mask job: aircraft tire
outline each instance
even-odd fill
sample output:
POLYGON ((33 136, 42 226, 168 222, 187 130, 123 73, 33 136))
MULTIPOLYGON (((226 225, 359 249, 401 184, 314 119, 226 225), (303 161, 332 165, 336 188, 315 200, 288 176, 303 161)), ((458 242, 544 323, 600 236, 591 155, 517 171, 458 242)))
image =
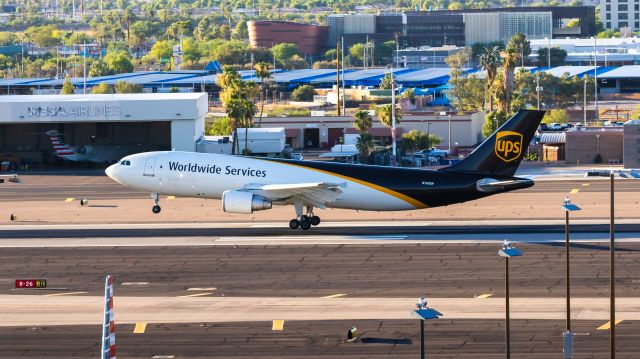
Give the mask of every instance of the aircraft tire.
POLYGON ((302 220, 304 221, 300 221, 300 226, 303 230, 307 230, 311 228, 311 222, 308 220, 302 220))
POLYGON ((289 223, 289 227, 294 230, 300 227, 300 222, 296 219, 292 219, 289 223))
POLYGON ((310 218, 310 221, 311 225, 315 226, 319 225, 321 221, 319 216, 314 216, 310 218))
POLYGON ((152 212, 155 214, 157 214, 161 212, 161 207, 158 205, 156 205, 152 207, 152 212))

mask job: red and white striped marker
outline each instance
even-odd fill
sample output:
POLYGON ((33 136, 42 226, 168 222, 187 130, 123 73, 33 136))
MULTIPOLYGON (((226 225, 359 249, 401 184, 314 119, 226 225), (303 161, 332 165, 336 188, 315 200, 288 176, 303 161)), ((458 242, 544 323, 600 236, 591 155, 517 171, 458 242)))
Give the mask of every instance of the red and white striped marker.
POLYGON ((105 282, 105 301, 104 314, 102 338, 102 342, 101 359, 116 359, 115 332, 114 314, 113 305, 113 287, 112 285, 113 281, 111 276, 107 274, 105 282))

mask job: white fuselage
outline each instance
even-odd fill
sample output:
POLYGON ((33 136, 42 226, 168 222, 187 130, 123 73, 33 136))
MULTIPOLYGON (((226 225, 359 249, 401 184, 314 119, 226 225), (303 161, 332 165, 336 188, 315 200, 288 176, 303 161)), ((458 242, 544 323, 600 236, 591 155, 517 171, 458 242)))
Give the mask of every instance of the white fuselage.
POLYGON ((405 210, 417 209, 414 205, 383 190, 354 180, 348 177, 299 166, 295 164, 274 162, 256 158, 231 156, 227 155, 172 151, 141 153, 125 157, 120 162, 109 167, 106 172, 114 180, 129 187, 153 193, 186 197, 195 197, 220 199, 225 190, 239 190, 248 185, 290 184, 320 182, 343 184, 342 192, 334 202, 327 203, 327 207, 382 211, 405 210))

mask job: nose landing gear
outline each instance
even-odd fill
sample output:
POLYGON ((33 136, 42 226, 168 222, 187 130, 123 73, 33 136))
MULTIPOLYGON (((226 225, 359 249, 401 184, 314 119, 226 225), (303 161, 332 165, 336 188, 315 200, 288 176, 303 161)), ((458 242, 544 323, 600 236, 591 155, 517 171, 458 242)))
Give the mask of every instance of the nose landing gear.
POLYGON ((297 218, 292 219, 289 223, 289 227, 294 230, 300 228, 304 230, 308 230, 313 226, 319 225, 321 221, 319 217, 314 215, 313 211, 313 207, 307 205, 306 215, 302 215, 303 207, 300 203, 295 205, 296 210, 297 218))
POLYGON ((151 196, 154 201, 154 205, 152 208, 152 212, 155 214, 157 214, 161 212, 161 208, 159 205, 159 197, 157 193, 152 193, 151 196))

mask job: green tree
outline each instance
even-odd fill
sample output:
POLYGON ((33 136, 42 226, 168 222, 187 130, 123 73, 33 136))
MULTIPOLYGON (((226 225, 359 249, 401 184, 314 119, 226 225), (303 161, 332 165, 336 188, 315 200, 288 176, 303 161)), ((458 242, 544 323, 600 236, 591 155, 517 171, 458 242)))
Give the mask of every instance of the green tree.
POLYGON ((315 94, 315 90, 313 86, 307 85, 302 85, 293 90, 293 91, 291 95, 292 100, 295 101, 301 101, 308 102, 313 101, 313 98, 315 94))
POLYGON ((158 63, 163 59, 171 59, 173 52, 173 47, 171 42, 167 41, 161 41, 156 42, 152 47, 149 53, 145 56, 146 60, 150 62, 154 62, 158 63))
POLYGON ((254 67, 256 76, 260 79, 260 91, 261 105, 258 126, 259 127, 261 126, 261 122, 263 115, 264 110, 264 106, 267 95, 265 92, 266 85, 266 81, 271 78, 271 65, 265 62, 258 62, 254 67))
POLYGON ((222 90, 220 94, 220 98, 228 118, 232 121, 232 125, 234 140, 233 155, 238 150, 237 131, 239 125, 245 127, 245 154, 248 154, 248 128, 252 126, 253 119, 256 111, 255 104, 251 101, 255 95, 257 88, 253 82, 248 83, 243 81, 237 71, 229 66, 224 66, 222 74, 218 76, 218 84, 222 90))
POLYGON ((111 86, 105 83, 101 83, 93 87, 91 93, 94 94, 112 94, 113 92, 111 86))
POLYGON ((439 145, 442 141, 442 139, 436 135, 432 134, 428 135, 422 131, 416 130, 418 129, 414 129, 404 134, 403 133, 402 138, 405 148, 415 151, 420 150, 424 150, 430 148, 430 147, 439 145))
POLYGON ((116 93, 120 94, 125 93, 142 93, 143 89, 142 85, 138 84, 129 83, 125 81, 121 80, 118 80, 115 84, 114 88, 116 93))
POLYGON ((381 79, 379 88, 382 89, 386 90, 387 89, 392 89, 393 83, 393 78, 391 74, 392 73, 386 73, 381 79))
POLYGON ((503 71, 502 76, 503 84, 502 84, 504 96, 499 99, 501 109, 506 112, 510 110, 511 104, 512 95, 514 86, 514 71, 519 59, 520 54, 516 52, 514 48, 508 46, 506 51, 503 54, 503 60, 502 67, 503 71))
POLYGON ((294 55, 299 55, 299 50, 296 44, 290 43, 281 43, 274 46, 270 49, 277 62, 282 64, 286 64, 292 59, 294 55))
POLYGON ((126 73, 133 72, 134 68, 132 61, 127 52, 123 51, 119 51, 117 52, 110 52, 104 57, 104 61, 105 61, 110 73, 115 74, 126 73))
MULTIPOLYGON (((390 128, 391 132, 392 142, 395 143, 396 141, 396 134, 393 130, 393 108, 391 104, 376 106, 375 111, 376 115, 381 123, 386 126, 390 128)), ((399 125, 402 119, 402 113, 400 108, 396 105, 395 112, 395 118, 396 126, 399 125)))
POLYGON ((367 132, 361 132, 358 137, 356 141, 356 148, 360 154, 360 159, 362 163, 366 163, 368 158, 370 154, 374 148, 374 142, 373 135, 367 132))
POLYGON ((488 47, 484 47, 482 52, 480 56, 480 64, 482 68, 486 71, 486 81, 485 92, 489 93, 489 110, 493 112, 493 98, 491 95, 491 88, 494 84, 498 69, 501 63, 500 51, 500 47, 496 46, 488 47))
POLYGON ((207 132, 208 135, 219 136, 223 136, 232 135, 233 131, 232 125, 230 119, 227 117, 222 117, 214 120, 211 126, 207 132))
POLYGON ((70 78, 67 76, 64 81, 63 84, 61 91, 61 94, 68 95, 74 94, 75 92, 75 88, 71 82, 70 78))
POLYGON ((239 39, 248 39, 248 29, 246 20, 242 19, 241 20, 237 22, 234 32, 234 35, 239 39))
POLYGON ((563 124, 568 122, 572 119, 571 118, 567 111, 563 109, 553 109, 546 112, 544 117, 543 118, 542 123, 548 124, 551 123, 559 123, 563 124))
POLYGON ((351 59, 353 59, 357 60, 358 64, 363 64, 364 62, 364 57, 365 45, 361 43, 356 43, 349 48, 349 54, 351 59))
POLYGON ((531 53, 530 41, 529 41, 524 33, 518 32, 512 36, 508 42, 506 47, 507 51, 511 51, 517 54, 518 65, 523 66, 526 60, 531 53))
MULTIPOLYGON (((551 61, 551 66, 560 66, 565 65, 566 61, 567 53, 564 49, 553 47, 550 49, 551 61)), ((538 58, 538 66, 543 67, 548 67, 548 62, 549 48, 539 48, 537 52, 538 58)))
POLYGON ((485 138, 489 137, 501 126, 506 122, 508 118, 507 113, 501 110, 496 110, 498 111, 493 111, 488 113, 485 118, 485 121, 482 127, 482 133, 485 138))
POLYGON ((354 113, 354 121, 353 125, 355 129, 359 131, 360 133, 364 132, 368 132, 372 125, 372 118, 368 110, 359 110, 354 113))

